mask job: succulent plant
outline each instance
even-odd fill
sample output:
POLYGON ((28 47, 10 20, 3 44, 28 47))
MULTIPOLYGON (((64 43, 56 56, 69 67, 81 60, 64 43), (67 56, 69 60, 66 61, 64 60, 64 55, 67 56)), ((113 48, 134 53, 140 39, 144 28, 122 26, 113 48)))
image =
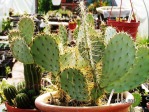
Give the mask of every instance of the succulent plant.
POLYGON ((33 20, 29 17, 22 17, 18 24, 18 28, 19 29, 10 31, 9 38, 10 47, 14 58, 19 61, 23 63, 24 67, 24 71, 25 85, 25 89, 28 91, 33 89, 34 90, 39 94, 41 87, 40 83, 41 81, 41 71, 40 67, 37 66, 34 62, 33 57, 30 50, 30 46, 34 37, 34 30, 35 28, 33 20))
MULTIPOLYGON (((115 33, 113 37, 109 39, 109 41, 105 47, 102 37, 96 32, 94 28, 89 25, 86 18, 87 14, 85 12, 85 8, 82 8, 82 25, 80 26, 77 41, 76 51, 77 51, 76 55, 78 55, 84 58, 83 62, 87 62, 87 67, 83 69, 83 66, 79 67, 75 65, 73 67, 68 65, 67 68, 61 69, 61 56, 59 53, 58 45, 54 39, 49 35, 39 35, 35 38, 31 48, 31 52, 33 53, 33 57, 36 63, 52 73, 56 77, 57 81, 56 80, 59 90, 63 90, 68 93, 71 98, 78 101, 91 101, 91 103, 95 105, 97 99, 105 92, 110 93, 113 89, 116 93, 120 93, 124 91, 130 90, 136 87, 140 84, 144 82, 148 78, 149 64, 149 47, 144 46, 137 48, 136 44, 129 35, 124 33, 115 33), (92 86, 89 87, 89 83, 92 83, 92 86), (87 77, 91 77, 88 82, 87 77)), ((67 64, 70 63, 75 59, 71 59, 68 63, 69 57, 65 58, 63 56, 63 59, 67 60, 67 64)), ((76 61, 80 61, 79 59, 76 61)), ((106 34, 111 35, 113 34, 106 34)), ((108 32, 106 33, 112 33, 108 32)))
MULTIPOLYGON (((36 35, 36 36, 29 45, 31 47, 25 47, 29 44, 24 45, 24 49, 18 51, 14 48, 18 53, 15 54, 19 60, 20 54, 26 55, 20 51, 26 51, 27 55, 20 58, 20 59, 27 63, 31 62, 36 64, 48 71, 52 73, 54 84, 57 84, 58 89, 60 96, 66 97, 65 93, 70 97, 72 101, 77 101, 78 103, 87 102, 92 105, 96 105, 96 101, 99 97, 105 93, 108 93, 114 90, 114 92, 119 93, 132 89, 136 87, 140 84, 146 81, 148 77, 149 67, 149 48, 145 46, 139 47, 135 45, 135 43, 129 35, 124 33, 117 33, 111 38, 109 38, 109 42, 107 42, 105 46, 104 40, 100 34, 100 33, 95 30, 93 26, 88 23, 87 14, 85 10, 85 6, 82 4, 81 8, 82 24, 80 25, 77 40, 76 45, 73 50, 69 48, 65 48, 63 54, 61 54, 61 50, 55 38, 55 35, 41 34, 36 35)), ((25 43, 22 41, 20 41, 19 45, 25 43)), ((112 35, 108 34, 106 35, 112 35)), ((112 32, 107 32, 108 33, 112 32)))
POLYGON ((20 93, 16 95, 15 99, 15 103, 17 108, 25 109, 29 109, 33 107, 32 106, 31 104, 32 104, 30 99, 27 94, 23 93, 20 93))
POLYGON ((4 95, 6 98, 9 104, 9 105, 13 105, 14 98, 16 97, 17 93, 17 92, 16 88, 12 85, 9 85, 5 87, 4 86, 3 91, 4 95))

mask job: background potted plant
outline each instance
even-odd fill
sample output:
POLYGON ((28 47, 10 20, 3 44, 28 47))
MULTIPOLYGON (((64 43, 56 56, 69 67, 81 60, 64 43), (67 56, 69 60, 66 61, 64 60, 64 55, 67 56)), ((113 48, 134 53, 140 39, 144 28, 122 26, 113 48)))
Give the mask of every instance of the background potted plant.
POLYGON ((30 45, 32 41, 34 36, 34 32, 35 26, 33 20, 28 17, 22 17, 18 24, 18 28, 19 29, 10 31, 9 38, 10 48, 12 52, 14 58, 19 61, 23 63, 24 67, 24 68, 25 88, 18 90, 13 86, 12 85, 8 86, 3 89, 4 93, 5 96, 8 102, 7 101, 6 105, 8 112, 23 112, 38 112, 40 111, 33 108, 35 108, 34 101, 36 97, 40 94, 41 84, 40 85, 41 79, 41 68, 34 64, 34 61, 31 54, 30 53, 30 45))

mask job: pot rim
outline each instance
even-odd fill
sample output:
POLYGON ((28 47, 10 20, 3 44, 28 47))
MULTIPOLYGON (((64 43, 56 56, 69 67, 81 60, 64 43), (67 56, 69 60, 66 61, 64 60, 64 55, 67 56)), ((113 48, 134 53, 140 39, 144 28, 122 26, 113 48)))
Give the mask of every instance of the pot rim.
POLYGON ((80 107, 66 106, 61 106, 48 104, 45 102, 46 98, 47 100, 51 93, 52 94, 56 94, 56 92, 50 92, 43 94, 36 98, 35 103, 35 104, 38 109, 39 105, 41 106, 55 108, 65 108, 70 109, 75 108, 76 109, 80 109, 84 108, 84 109, 99 108, 113 107, 116 106, 122 106, 126 107, 131 105, 133 103, 134 99, 133 95, 132 94, 128 92, 124 92, 124 96, 126 97, 125 101, 127 102, 119 103, 112 103, 109 105, 94 106, 86 106, 80 107), (132 101, 129 101, 130 100, 132 101))

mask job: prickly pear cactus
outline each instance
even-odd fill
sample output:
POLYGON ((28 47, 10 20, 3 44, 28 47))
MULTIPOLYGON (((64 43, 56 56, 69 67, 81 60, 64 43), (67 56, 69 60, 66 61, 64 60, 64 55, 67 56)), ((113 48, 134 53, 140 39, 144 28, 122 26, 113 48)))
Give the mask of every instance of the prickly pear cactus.
POLYGON ((105 31, 105 36, 104 41, 106 45, 107 45, 112 37, 117 33, 116 29, 112 28, 114 27, 108 26, 105 31))
POLYGON ((149 65, 149 48, 145 47, 141 46, 143 47, 138 48, 136 55, 135 61, 133 65, 129 71, 124 74, 123 77, 122 77, 118 80, 110 84, 106 89, 108 91, 109 91, 113 88, 114 88, 116 92, 121 92, 133 89, 137 87, 139 85, 143 83, 148 79, 149 65))
POLYGON ((30 47, 33 40, 34 32, 35 27, 34 24, 33 20, 29 17, 22 17, 19 22, 18 24, 18 28, 20 29, 16 30, 10 31, 9 38, 11 50, 14 58, 16 58, 16 59, 24 64, 24 72, 25 84, 26 82, 25 87, 27 89, 33 89, 37 91, 39 94, 39 92, 41 88, 40 82, 41 78, 41 68, 37 67, 37 66, 34 62, 34 61, 33 57, 31 53, 31 49, 30 47))
POLYGON ((67 45, 68 37, 67 30, 65 26, 61 25, 59 27, 59 36, 60 40, 63 45, 67 45))
POLYGON ((53 35, 38 35, 34 40, 33 45, 32 43, 31 49, 35 62, 36 63, 41 66, 45 68, 45 69, 54 73, 55 74, 57 74, 60 70, 59 55, 59 51, 58 46, 55 40, 50 37, 53 35))
POLYGON ((30 49, 29 48, 23 39, 15 39, 11 45, 11 49, 14 57, 18 60, 26 64, 30 64, 34 62, 34 61, 30 52, 30 49))
POLYGON ((63 90, 69 94, 71 98, 76 100, 79 101, 85 101, 89 100, 89 92, 87 87, 87 83, 85 78, 81 72, 81 71, 76 69, 68 68, 69 69, 65 69, 61 74, 60 72, 60 83, 63 90))
POLYGON ((22 17, 18 24, 18 26, 20 33, 21 37, 25 39, 23 40, 25 40, 27 44, 29 44, 33 41, 32 40, 34 33, 35 26, 33 20, 31 18, 27 17, 23 17, 23 19, 22 17))
POLYGON ((8 37, 9 40, 9 43, 13 42, 14 39, 20 38, 20 34, 18 30, 13 30, 9 32, 9 37, 8 35, 9 39, 8 37))
POLYGON ((113 82, 119 79, 127 72, 128 72, 129 68, 131 68, 134 62, 135 58, 135 53, 136 51, 133 40, 126 34, 124 33, 118 33, 120 34, 115 35, 108 44, 105 50, 103 60, 103 66, 101 80, 101 86, 102 88, 107 86, 113 82))

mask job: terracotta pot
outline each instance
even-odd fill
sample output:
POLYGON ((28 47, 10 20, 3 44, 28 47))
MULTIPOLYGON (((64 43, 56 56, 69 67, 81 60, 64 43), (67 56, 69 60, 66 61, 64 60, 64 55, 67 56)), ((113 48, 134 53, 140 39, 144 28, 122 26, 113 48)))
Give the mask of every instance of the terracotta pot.
POLYGON ((69 30, 74 30, 76 28, 77 24, 76 22, 69 22, 68 26, 69 30))
POLYGON ((138 28, 140 24, 140 22, 135 22, 137 21, 133 20, 129 23, 130 22, 122 21, 123 22, 112 20, 108 20, 107 23, 108 27, 109 26, 115 27, 118 32, 121 31, 119 32, 123 31, 126 32, 131 35, 134 40, 136 40, 136 36, 138 31, 138 28))
MULTIPOLYGON (((108 105, 98 106, 82 107, 77 107, 61 106, 51 105, 46 103, 49 98, 51 93, 48 93, 44 94, 40 96, 35 100, 35 104, 37 108, 43 112, 128 112, 129 106, 132 104, 130 103, 125 103, 127 102, 121 103, 116 103, 108 105)), ((131 101, 134 99, 132 94, 128 93, 130 92, 125 92, 124 94, 126 98, 127 99, 131 99, 131 101)))
POLYGON ((5 105, 7 109, 7 112, 42 112, 40 110, 34 109, 21 109, 11 106, 6 102, 5 105))
POLYGON ((148 111, 149 109, 149 102, 147 102, 146 104, 148 111))
POLYGON ((63 0, 60 2, 65 3, 66 3, 66 0, 63 0))

